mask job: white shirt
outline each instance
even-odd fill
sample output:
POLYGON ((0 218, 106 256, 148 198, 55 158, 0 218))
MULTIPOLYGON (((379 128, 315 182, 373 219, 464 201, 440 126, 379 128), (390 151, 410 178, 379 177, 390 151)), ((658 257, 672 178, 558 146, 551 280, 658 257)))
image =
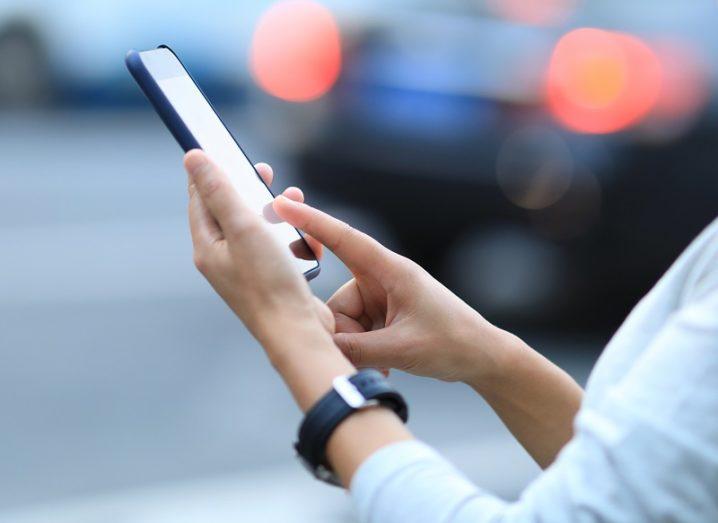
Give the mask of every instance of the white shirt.
POLYGON ((718 219, 693 242, 655 286, 634 309, 602 353, 588 381, 583 403, 575 421, 575 436, 562 450, 554 463, 525 490, 518 501, 509 504, 474 485, 433 450, 418 441, 396 443, 378 450, 361 465, 352 480, 351 493, 362 522, 382 523, 587 522, 639 522, 643 521, 718 522, 718 219))

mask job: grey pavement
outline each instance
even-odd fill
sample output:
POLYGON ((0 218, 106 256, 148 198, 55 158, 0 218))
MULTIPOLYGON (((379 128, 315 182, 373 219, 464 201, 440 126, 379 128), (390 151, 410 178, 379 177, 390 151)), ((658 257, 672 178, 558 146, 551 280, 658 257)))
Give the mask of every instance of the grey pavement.
MULTIPOLYGON (((351 521, 347 498, 340 492, 315 483, 296 465, 290 447, 300 415, 257 344, 193 268, 185 218, 186 191, 180 151, 154 114, 86 113, 0 114, 0 349, 0 521, 146 522, 177 521, 351 521)), ((410 426, 417 435, 445 452, 470 478, 510 499, 539 472, 487 406, 467 387, 396 374, 393 379, 406 394, 413 410, 410 426)), ((553 337, 532 340, 582 381, 590 368, 595 344, 553 337)), ((331 255, 313 286, 319 296, 327 297, 348 275, 331 255)), ((290 162, 240 135, 252 157, 271 161, 277 168, 280 187, 292 181, 290 162)))

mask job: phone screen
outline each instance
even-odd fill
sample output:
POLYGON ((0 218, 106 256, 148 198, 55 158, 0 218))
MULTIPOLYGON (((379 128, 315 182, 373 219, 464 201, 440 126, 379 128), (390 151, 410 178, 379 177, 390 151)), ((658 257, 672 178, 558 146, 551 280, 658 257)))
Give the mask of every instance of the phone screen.
POLYGON ((300 271, 304 273, 317 267, 318 263, 311 250, 296 229, 289 224, 279 221, 271 208, 273 195, 257 174, 253 166, 173 52, 165 48, 160 48, 149 51, 139 53, 143 63, 158 84, 160 88, 200 146, 217 165, 227 174, 245 202, 256 212, 266 218, 272 233, 292 254, 300 271))

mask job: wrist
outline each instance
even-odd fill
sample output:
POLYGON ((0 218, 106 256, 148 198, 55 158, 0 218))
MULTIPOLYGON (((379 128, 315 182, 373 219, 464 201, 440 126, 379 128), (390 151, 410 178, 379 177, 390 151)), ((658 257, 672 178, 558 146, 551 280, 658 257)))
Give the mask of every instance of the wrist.
POLYGON ((522 353, 527 349, 527 345, 518 337, 490 323, 483 318, 479 316, 477 321, 472 324, 464 331, 460 345, 462 368, 466 369, 460 380, 473 388, 480 393, 495 387, 506 379, 516 361, 521 358, 522 353))
POLYGON ((268 336, 260 341, 265 348, 273 366, 283 379, 302 411, 308 411, 332 386, 332 380, 338 376, 356 373, 356 369, 341 353, 324 327, 319 323, 305 321, 293 326, 284 324, 281 336, 268 336))
POLYGON ((305 315, 282 315, 267 314, 263 320, 254 324, 258 327, 252 331, 254 335, 263 347, 274 367, 279 371, 281 367, 298 354, 308 352, 329 351, 333 343, 330 335, 315 315, 309 313, 305 315))
MULTIPOLYGON (((380 407, 383 412, 378 416, 383 419, 389 412, 404 423, 407 419, 408 413, 406 404, 401 394, 393 388, 379 372, 373 369, 363 369, 352 375, 335 378, 332 389, 319 400, 307 413, 300 427, 298 440, 295 447, 305 463, 318 479, 336 484, 341 472, 333 467, 332 456, 337 458, 337 454, 330 451, 330 443, 336 435, 340 440, 348 438, 355 439, 356 434, 346 435, 343 425, 348 422, 357 433, 367 432, 366 423, 370 424, 368 432, 372 432, 372 425, 377 428, 375 423, 377 416, 362 416, 380 407), (361 422, 357 424, 352 423, 353 418, 360 418, 361 422)), ((385 432, 395 424, 398 419, 392 419, 390 424, 378 430, 385 432)), ((350 452, 354 455, 361 449, 356 445, 351 445, 350 452)), ((364 434, 362 440, 367 439, 364 434)))

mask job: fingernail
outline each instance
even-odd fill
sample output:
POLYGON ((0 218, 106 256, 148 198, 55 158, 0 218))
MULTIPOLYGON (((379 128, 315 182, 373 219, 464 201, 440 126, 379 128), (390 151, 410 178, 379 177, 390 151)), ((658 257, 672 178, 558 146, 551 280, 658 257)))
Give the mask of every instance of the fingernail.
POLYGON ((290 186, 285 189, 282 194, 286 195, 289 191, 293 191, 298 193, 303 196, 303 191, 298 187, 294 186, 290 186))
POLYGON ((298 207, 299 203, 295 201, 290 199, 283 195, 276 196, 276 200, 281 201, 282 204, 286 204, 293 207, 298 207))

